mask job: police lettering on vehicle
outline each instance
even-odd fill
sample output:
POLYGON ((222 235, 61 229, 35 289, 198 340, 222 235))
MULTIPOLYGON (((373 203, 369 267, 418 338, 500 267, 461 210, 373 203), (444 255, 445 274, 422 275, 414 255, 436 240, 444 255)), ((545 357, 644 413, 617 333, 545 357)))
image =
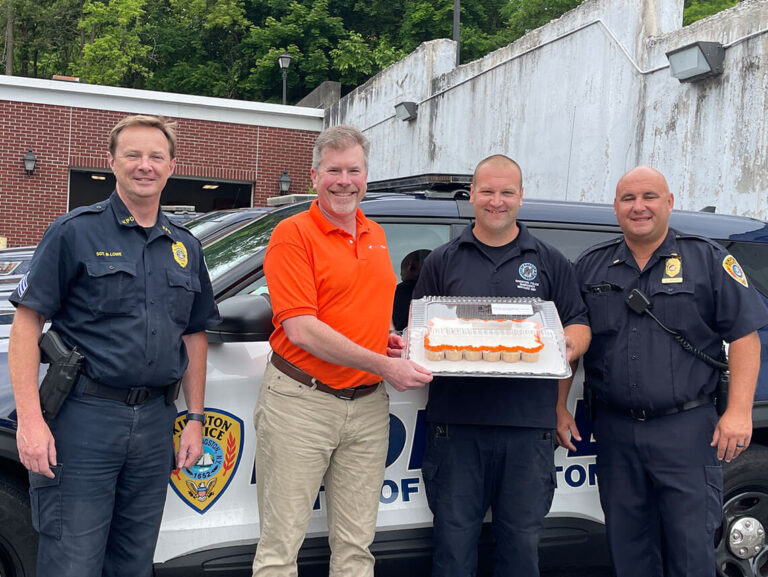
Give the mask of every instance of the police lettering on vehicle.
MULTIPOLYGON (((176 469, 171 474, 170 483, 177 495, 191 508, 201 514, 205 513, 227 489, 235 475, 240 461, 244 442, 243 421, 231 413, 215 409, 205 408, 206 421, 203 427, 203 454, 193 467, 176 469)), ((186 411, 178 414, 174 426, 174 446, 177 451, 186 420, 186 411)))

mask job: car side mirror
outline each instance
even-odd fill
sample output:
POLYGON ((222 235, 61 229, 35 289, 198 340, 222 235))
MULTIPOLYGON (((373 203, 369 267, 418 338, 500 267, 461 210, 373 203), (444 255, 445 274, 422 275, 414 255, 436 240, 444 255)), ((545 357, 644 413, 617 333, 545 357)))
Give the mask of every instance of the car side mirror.
POLYGON ((208 343, 243 342, 259 342, 268 341, 273 330, 271 305, 268 296, 244 294, 231 297, 219 303, 219 311, 222 318, 222 323, 207 332, 208 343))

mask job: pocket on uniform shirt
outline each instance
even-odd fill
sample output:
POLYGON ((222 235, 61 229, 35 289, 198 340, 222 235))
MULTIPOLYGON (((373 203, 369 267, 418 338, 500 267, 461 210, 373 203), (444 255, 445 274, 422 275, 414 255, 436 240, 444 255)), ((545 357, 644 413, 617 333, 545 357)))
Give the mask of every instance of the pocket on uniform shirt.
POLYGON ((623 301, 623 293, 621 288, 607 283, 597 285, 587 285, 582 291, 585 303, 588 308, 589 322, 592 333, 596 335, 605 335, 617 333, 618 328, 616 317, 617 312, 623 312, 625 305, 623 301), (605 290, 596 293, 596 289, 606 286, 605 290))
POLYGON ((57 540, 61 539, 62 531, 62 509, 60 483, 62 472, 62 464, 50 467, 56 477, 52 479, 33 472, 29 472, 31 513, 33 526, 39 533, 52 537, 57 540))
POLYGON ((722 521, 723 473, 722 466, 718 465, 704 467, 706 486, 706 526, 708 531, 713 532, 720 526, 722 521))
POLYGON ((89 279, 89 289, 90 293, 89 306, 94 314, 114 316, 131 314, 135 310, 137 297, 136 278, 136 266, 134 262, 114 260, 102 260, 86 262, 86 269, 89 279))
POLYGON ((187 272, 179 270, 169 269, 167 275, 170 297, 168 304, 169 314, 173 322, 186 326, 189 321, 195 296, 201 292, 201 287, 199 278, 187 272))

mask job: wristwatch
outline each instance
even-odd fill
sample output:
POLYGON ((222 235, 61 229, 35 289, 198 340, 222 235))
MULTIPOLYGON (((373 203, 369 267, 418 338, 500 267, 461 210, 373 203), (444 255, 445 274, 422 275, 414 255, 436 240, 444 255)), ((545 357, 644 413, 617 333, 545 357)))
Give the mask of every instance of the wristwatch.
POLYGON ((192 421, 198 421, 204 424, 206 420, 205 414, 201 413, 196 413, 188 412, 186 415, 186 420, 187 422, 192 421))

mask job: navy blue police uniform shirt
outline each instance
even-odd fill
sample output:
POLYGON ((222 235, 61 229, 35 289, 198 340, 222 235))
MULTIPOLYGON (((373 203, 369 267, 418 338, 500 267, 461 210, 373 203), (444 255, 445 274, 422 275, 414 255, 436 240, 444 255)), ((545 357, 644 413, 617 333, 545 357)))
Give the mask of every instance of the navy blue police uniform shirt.
POLYGON ((768 324, 768 311, 756 290, 750 285, 738 263, 723 247, 707 239, 679 233, 671 228, 665 239, 641 272, 623 238, 609 241, 588 249, 578 258, 575 267, 582 294, 588 308, 592 337, 591 345, 584 357, 585 381, 605 404, 622 408, 661 410, 671 408, 715 391, 720 371, 687 352, 647 314, 639 315, 631 310, 624 300, 635 287, 647 296, 652 304, 651 312, 667 327, 678 332, 697 348, 716 359, 720 357, 722 341, 734 341, 768 324))
POLYGON ((32 309, 51 321, 51 328, 58 331, 67 346, 75 346, 87 357, 84 369, 87 376, 108 386, 127 388, 138 386, 165 386, 181 378, 188 364, 188 356, 181 337, 217 325, 219 316, 199 241, 186 229, 172 223, 159 211, 157 223, 148 233, 138 224, 115 191, 108 200, 86 207, 78 208, 54 221, 44 235, 34 255, 29 270, 9 300, 32 309))
MULTIPOLYGON (((519 233, 506 254, 496 262, 486 254, 472 232, 473 225, 468 225, 459 237, 433 251, 425 261, 413 294, 414 299, 429 296, 503 297, 536 297, 554 302, 564 326, 572 324, 588 324, 586 309, 581 299, 572 267, 565 257, 553 247, 531 235, 525 225, 518 223, 519 233)), ((427 420, 431 422, 460 424, 555 428, 556 422, 557 380, 497 377, 455 377, 435 376, 429 387, 429 399, 427 407, 427 420)))

